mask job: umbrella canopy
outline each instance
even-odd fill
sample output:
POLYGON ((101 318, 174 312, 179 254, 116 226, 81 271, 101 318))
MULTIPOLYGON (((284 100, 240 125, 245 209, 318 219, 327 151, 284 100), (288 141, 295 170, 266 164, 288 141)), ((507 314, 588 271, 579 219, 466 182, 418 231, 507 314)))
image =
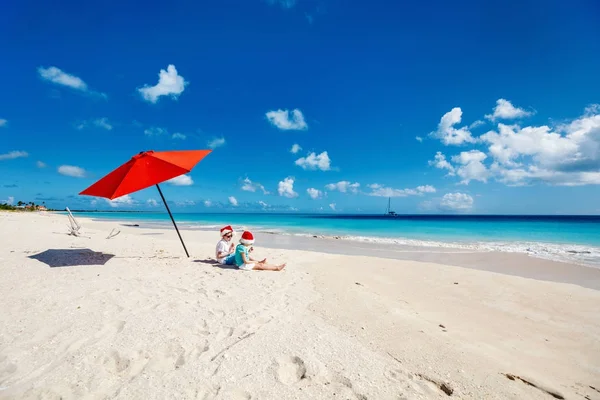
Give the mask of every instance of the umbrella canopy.
POLYGON ((126 163, 122 165, 79 194, 107 198, 111 200, 146 188, 151 186, 156 185, 186 253, 189 258, 189 255, 171 212, 158 184, 189 172, 200 161, 212 150, 193 150, 191 151, 178 151, 158 152, 150 151, 142 152, 134 156, 126 163))
POLYGON ((190 151, 176 151, 160 152, 148 151, 135 155, 126 163, 122 165, 79 194, 107 198, 111 200, 146 188, 184 174, 190 172, 193 167, 212 151, 210 150, 194 150, 190 151))

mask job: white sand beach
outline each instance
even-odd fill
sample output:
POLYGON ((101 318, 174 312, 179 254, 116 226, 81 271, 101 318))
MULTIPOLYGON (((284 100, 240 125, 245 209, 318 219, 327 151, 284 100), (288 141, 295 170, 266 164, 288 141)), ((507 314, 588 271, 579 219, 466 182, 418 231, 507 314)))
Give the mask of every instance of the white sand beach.
POLYGON ((438 261, 394 259, 376 250, 367 255, 326 253, 285 248, 265 248, 260 234, 256 234, 256 254, 288 265, 283 272, 240 271, 210 264, 219 232, 181 231, 192 257, 186 258, 174 230, 126 226, 118 222, 81 219, 83 237, 67 236, 67 216, 48 213, 0 213, 0 399, 513 399, 600 399, 600 270, 513 255, 490 253, 436 255, 438 261), (122 231, 116 238, 105 239, 115 226, 122 231))

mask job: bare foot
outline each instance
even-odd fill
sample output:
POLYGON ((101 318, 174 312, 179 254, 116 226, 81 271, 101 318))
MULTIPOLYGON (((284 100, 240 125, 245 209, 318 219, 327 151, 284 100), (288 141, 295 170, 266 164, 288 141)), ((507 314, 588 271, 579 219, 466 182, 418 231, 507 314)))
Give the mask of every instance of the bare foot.
POLYGON ((286 264, 285 262, 284 264, 282 264, 277 267, 277 271, 280 271, 285 268, 286 264))
POLYGON ((263 264, 267 262, 267 259, 266 258, 261 261, 259 261, 259 263, 263 264))

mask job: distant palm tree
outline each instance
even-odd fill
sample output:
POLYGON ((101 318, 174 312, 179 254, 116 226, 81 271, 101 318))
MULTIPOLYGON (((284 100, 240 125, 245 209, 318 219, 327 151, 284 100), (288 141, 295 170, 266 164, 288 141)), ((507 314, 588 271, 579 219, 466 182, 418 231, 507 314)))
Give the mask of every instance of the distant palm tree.
POLYGON ((21 206, 25 204, 21 201, 18 201, 17 206, 21 206))

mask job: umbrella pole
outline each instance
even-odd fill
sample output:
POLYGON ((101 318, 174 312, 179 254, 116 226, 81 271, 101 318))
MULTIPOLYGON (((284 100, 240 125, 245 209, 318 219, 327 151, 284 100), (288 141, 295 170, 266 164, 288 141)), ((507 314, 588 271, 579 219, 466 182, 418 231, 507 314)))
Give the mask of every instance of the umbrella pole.
POLYGON ((187 256, 189 259, 189 254, 183 240, 173 217, 166 201, 160 188, 158 184, 156 184, 156 186, 169 214, 180 240, 187 256))

